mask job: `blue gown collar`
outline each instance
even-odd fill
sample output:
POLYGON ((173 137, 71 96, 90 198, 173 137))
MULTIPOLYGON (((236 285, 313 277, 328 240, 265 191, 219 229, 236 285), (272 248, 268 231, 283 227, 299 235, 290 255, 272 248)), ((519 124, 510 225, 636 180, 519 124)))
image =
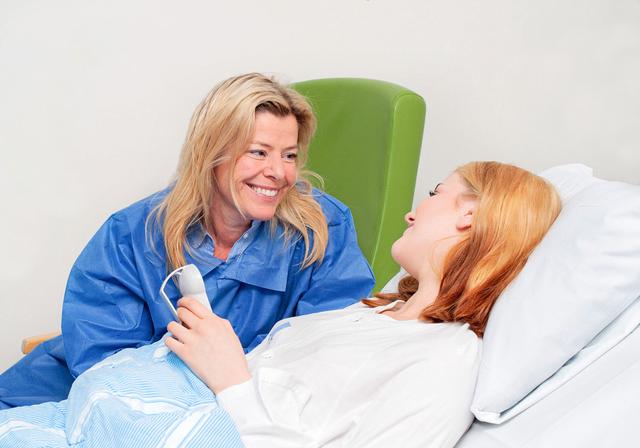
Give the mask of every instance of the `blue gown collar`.
POLYGON ((226 262, 213 257, 214 243, 211 237, 200 224, 194 226, 188 233, 187 237, 192 253, 186 253, 187 262, 195 264, 205 278, 213 269, 224 269, 219 278, 234 280, 247 284, 275 291, 284 292, 286 288, 289 268, 295 246, 295 240, 285 244, 282 227, 278 225, 272 237, 269 223, 262 221, 253 221, 251 226, 245 233, 234 245, 226 262))

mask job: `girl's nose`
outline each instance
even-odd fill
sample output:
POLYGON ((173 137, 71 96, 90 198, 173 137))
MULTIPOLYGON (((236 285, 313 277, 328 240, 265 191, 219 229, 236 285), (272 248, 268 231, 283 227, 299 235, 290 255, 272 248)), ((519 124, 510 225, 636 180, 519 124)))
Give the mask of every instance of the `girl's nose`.
POLYGON ((412 225, 414 223, 415 219, 414 213, 411 211, 404 216, 404 218, 408 225, 412 225))

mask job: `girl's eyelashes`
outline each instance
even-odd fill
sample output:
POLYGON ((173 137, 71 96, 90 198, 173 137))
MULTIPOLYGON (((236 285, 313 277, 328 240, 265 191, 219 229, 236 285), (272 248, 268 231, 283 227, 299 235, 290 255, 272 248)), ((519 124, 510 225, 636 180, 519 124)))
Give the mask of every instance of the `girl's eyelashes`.
POLYGON ((438 189, 442 183, 438 183, 434 189, 433 190, 429 190, 428 195, 429 193, 429 197, 432 197, 438 194, 438 189))

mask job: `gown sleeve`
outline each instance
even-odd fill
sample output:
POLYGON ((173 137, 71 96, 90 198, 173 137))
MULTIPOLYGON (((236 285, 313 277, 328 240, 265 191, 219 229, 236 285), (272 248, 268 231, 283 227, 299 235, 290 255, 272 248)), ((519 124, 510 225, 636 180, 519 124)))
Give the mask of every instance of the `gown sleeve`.
POLYGON ((309 448, 318 446, 317 440, 303 429, 299 421, 299 415, 305 401, 310 398, 308 393, 303 386, 294 382, 286 372, 275 369, 266 368, 261 371, 258 378, 254 378, 240 384, 229 387, 218 394, 216 398, 220 405, 232 419, 246 448, 309 448))
POLYGON ((97 362, 125 347, 135 347, 152 342, 153 334, 152 323, 138 274, 131 233, 126 217, 121 212, 111 216, 90 241, 82 252, 72 268, 65 293, 62 315, 62 329, 67 363, 72 375, 76 377, 97 362))

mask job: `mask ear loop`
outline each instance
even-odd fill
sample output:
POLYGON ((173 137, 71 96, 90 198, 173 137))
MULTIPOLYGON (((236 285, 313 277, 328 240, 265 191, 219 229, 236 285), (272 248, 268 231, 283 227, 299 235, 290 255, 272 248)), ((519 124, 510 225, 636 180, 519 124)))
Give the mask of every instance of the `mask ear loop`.
POLYGON ((167 295, 164 290, 169 280, 173 277, 179 274, 185 267, 179 267, 170 273, 164 280, 160 288, 160 294, 163 299, 171 312, 174 318, 177 322, 181 323, 176 310, 172 303, 167 295))

